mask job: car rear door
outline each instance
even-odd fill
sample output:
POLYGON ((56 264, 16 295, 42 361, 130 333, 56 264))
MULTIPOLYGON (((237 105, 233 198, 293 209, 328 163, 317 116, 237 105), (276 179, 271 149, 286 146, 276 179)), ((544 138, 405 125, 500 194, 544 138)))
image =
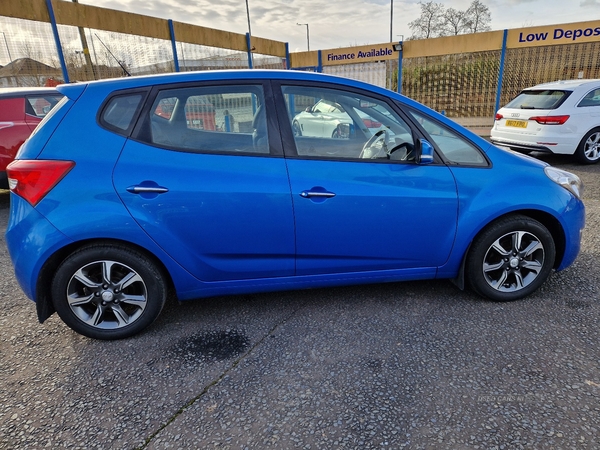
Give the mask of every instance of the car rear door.
POLYGON ((252 84, 210 85, 204 84, 178 85, 154 89, 132 138, 127 141, 114 171, 115 188, 134 219, 168 254, 198 279, 204 281, 227 281, 293 275, 295 252, 293 215, 286 167, 276 129, 267 119, 273 114, 269 88, 258 81, 252 84), (190 101, 210 103, 214 109, 217 130, 200 129, 189 120, 190 101), (222 126, 225 115, 233 117, 233 130, 222 126))

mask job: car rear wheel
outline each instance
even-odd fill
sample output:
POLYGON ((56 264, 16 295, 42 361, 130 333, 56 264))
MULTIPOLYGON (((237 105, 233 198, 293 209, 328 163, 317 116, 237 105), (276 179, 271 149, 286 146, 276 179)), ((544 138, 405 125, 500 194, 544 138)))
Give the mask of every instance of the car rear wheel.
POLYGON ((495 301, 513 301, 524 297, 535 291, 547 279, 554 264, 555 256, 555 245, 551 234, 541 223, 528 217, 519 215, 506 218, 496 221, 486 228, 474 241, 468 256, 467 265, 467 275, 471 286, 474 291, 483 296, 495 301))
POLYGON ((129 337, 143 330, 157 318, 165 303, 167 290, 164 277, 153 261, 137 251, 122 247, 110 245, 95 245, 83 248, 70 255, 59 267, 53 280, 51 288, 53 303, 57 312, 63 321, 76 332, 91 338, 109 340, 129 337))
POLYGON ((595 128, 586 134, 580 143, 575 153, 576 157, 581 163, 588 164, 597 163, 600 159, 600 128, 595 128))

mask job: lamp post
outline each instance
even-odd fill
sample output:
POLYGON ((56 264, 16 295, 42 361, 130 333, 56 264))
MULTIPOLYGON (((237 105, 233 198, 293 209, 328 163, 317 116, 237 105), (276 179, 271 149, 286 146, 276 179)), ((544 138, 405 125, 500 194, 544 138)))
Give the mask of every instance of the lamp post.
POLYGON ((6 37, 4 32, 0 32, 1 33, 3 34, 5 44, 10 62, 12 62, 12 58, 10 52, 6 37))
POLYGON ((393 37, 393 1, 395 0, 390 0, 390 6, 391 4, 390 11, 390 42, 394 42, 392 41, 393 37))
POLYGON ((307 44, 308 51, 310 51, 310 47, 309 32, 309 24, 307 23, 297 23, 297 25, 302 26, 306 26, 307 44))

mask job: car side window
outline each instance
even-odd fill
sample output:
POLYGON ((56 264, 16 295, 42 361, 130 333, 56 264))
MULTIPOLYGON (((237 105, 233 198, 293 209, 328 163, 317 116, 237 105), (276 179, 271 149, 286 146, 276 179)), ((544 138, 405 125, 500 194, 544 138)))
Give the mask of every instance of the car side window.
POLYGON ((600 106, 600 88, 598 88, 593 90, 586 94, 586 95, 577 106, 579 107, 600 106))
POLYGON ((44 118, 57 103, 61 100, 63 96, 59 94, 55 95, 33 96, 26 97, 26 113, 33 116, 40 118, 44 118))
POLYGON ((400 117, 383 101, 352 92, 333 89, 298 86, 283 86, 282 89, 298 156, 312 158, 410 161, 414 159, 414 141, 411 129, 407 123, 400 117))
POLYGON ((262 86, 203 86, 160 90, 149 111, 148 121, 151 132, 142 134, 142 139, 153 145, 180 150, 195 152, 235 152, 269 154, 266 116, 262 86))
POLYGON ((139 93, 133 93, 131 94, 119 95, 110 99, 102 111, 101 122, 109 128, 119 132, 128 130, 132 125, 132 121, 143 97, 143 94, 139 93))
POLYGON ((438 148, 449 162, 462 165, 477 166, 488 166, 488 162, 479 149, 463 137, 436 121, 424 115, 410 109, 411 114, 427 133, 430 139, 436 144, 438 148))

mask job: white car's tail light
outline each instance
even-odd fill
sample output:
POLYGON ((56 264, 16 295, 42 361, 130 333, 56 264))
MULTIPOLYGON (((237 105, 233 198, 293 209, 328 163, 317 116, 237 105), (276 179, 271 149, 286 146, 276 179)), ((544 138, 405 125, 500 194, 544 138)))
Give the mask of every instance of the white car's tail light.
POLYGON ((569 119, 570 115, 561 115, 559 116, 534 116, 529 118, 529 120, 533 120, 540 124, 547 125, 561 125, 565 123, 569 119))

